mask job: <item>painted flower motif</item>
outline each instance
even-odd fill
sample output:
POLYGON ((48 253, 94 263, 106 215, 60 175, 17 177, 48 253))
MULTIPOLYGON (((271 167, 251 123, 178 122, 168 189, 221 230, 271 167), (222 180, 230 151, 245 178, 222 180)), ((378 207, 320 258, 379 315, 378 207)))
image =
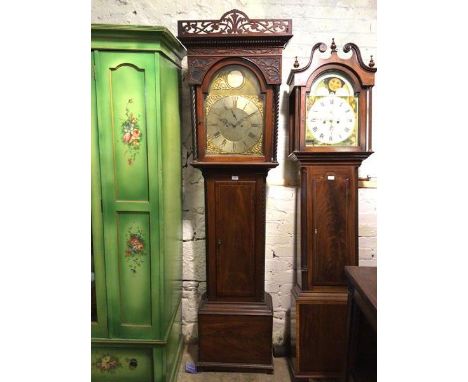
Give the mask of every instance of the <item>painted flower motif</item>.
POLYGON ((99 359, 95 362, 95 366, 102 372, 114 372, 114 370, 122 366, 117 357, 112 357, 111 355, 107 354, 105 355, 104 355, 99 359))
POLYGON ((132 252, 133 252, 137 253, 142 251, 144 249, 144 245, 141 238, 137 235, 133 234, 131 234, 130 239, 129 241, 132 252))
POLYGON ((143 262, 143 257, 145 254, 145 243, 142 231, 140 228, 134 228, 133 226, 128 229, 127 235, 127 240, 126 242, 127 246, 125 252, 125 256, 129 264, 130 270, 134 273, 136 273, 138 267, 140 267, 143 262))
POLYGON ((140 146, 140 142, 142 138, 142 133, 139 127, 139 121, 138 117, 133 114, 129 109, 129 104, 133 103, 133 99, 129 99, 126 106, 126 113, 125 111, 126 119, 122 123, 121 127, 122 129, 122 141, 127 147, 126 153, 127 157, 128 164, 132 165, 135 159, 138 152, 140 146))
POLYGON ((138 140, 141 134, 140 130, 136 129, 134 129, 132 133, 132 140, 138 140))
POLYGON ((124 143, 128 143, 129 142, 131 138, 131 134, 129 133, 125 133, 124 138, 123 136, 123 141, 124 143))

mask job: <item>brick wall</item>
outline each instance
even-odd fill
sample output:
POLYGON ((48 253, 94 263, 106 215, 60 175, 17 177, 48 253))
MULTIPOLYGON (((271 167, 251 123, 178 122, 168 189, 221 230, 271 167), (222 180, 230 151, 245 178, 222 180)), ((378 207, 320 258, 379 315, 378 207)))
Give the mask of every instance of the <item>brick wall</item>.
MULTIPOLYGON (((288 87, 285 82, 296 56, 302 66, 307 63, 312 45, 320 41, 329 44, 333 36, 339 50, 346 42, 353 42, 360 46, 364 61, 368 63, 371 53, 378 66, 376 42, 376 0, 370 0, 262 0, 258 1, 236 0, 190 0, 92 0, 92 23, 150 25, 162 25, 177 35, 177 19, 218 18, 225 12, 234 8, 240 9, 253 18, 293 18, 293 36, 283 54, 283 84, 281 88, 278 152, 279 166, 269 172, 267 190, 265 288, 272 295, 274 308, 273 343, 278 347, 286 342, 288 328, 287 313, 290 308, 290 291, 293 284, 294 238, 294 209, 295 191, 290 163, 286 160, 287 104, 288 87)), ((184 217, 183 251, 183 332, 187 342, 197 338, 197 311, 199 299, 206 288, 204 206, 203 181, 200 171, 192 168, 189 164, 192 158, 192 145, 188 85, 183 86, 182 103, 184 112, 182 117, 184 217)), ((376 265, 376 189, 359 189, 359 231, 360 265, 376 265)), ((375 154, 365 161, 360 170, 360 176, 376 176, 376 161, 379 149, 374 145, 375 154)), ((374 104, 378 102, 378 85, 374 91, 374 104)), ((186 73, 186 58, 183 62, 184 78, 186 73)), ((378 126, 374 126, 374 137, 378 132, 378 126)))

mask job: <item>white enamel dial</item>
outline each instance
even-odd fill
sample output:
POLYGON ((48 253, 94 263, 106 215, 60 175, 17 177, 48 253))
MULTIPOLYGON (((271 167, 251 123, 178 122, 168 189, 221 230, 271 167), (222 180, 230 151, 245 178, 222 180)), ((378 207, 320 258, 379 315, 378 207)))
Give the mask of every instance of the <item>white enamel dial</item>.
POLYGON ((349 103, 343 98, 333 95, 328 95, 317 100, 313 105, 308 112, 306 125, 308 130, 316 140, 323 144, 336 144, 344 141, 350 137, 353 132, 355 124, 355 114, 349 103))

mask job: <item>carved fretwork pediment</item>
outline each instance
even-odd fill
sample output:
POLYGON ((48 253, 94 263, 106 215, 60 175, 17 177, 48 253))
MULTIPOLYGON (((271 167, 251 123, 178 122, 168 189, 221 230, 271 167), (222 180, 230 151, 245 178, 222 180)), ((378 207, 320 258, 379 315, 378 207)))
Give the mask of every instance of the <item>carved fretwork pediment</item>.
POLYGON ((244 12, 234 9, 223 14, 219 20, 181 20, 178 24, 178 30, 179 38, 187 37, 195 35, 199 37, 203 35, 213 36, 236 35, 276 35, 280 34, 291 35, 291 19, 250 19, 244 12))
POLYGON ((292 36, 292 19, 250 19, 244 12, 234 9, 222 15, 220 19, 212 20, 182 20, 178 21, 178 38, 187 48, 204 47, 212 47, 216 46, 220 48, 226 47, 231 48, 235 46, 254 47, 261 48, 266 46, 271 47, 279 47, 283 48, 292 36))

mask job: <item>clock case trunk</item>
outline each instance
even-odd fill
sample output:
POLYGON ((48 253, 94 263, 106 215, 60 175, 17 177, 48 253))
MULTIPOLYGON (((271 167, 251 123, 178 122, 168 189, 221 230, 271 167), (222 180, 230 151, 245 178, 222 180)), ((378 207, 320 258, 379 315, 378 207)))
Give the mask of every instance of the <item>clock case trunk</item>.
POLYGON ((371 155, 371 122, 372 92, 375 69, 364 64, 358 47, 351 43, 345 45, 343 51, 353 53, 349 59, 338 57, 335 45, 332 41, 330 57, 319 57, 317 50, 323 53, 327 50, 326 44, 320 43, 313 46, 309 63, 302 68, 293 69, 287 79, 290 86, 289 107, 289 158, 296 163, 297 176, 296 223, 296 248, 295 285, 292 290, 290 335, 291 339, 291 352, 288 362, 294 380, 341 378, 344 372, 346 344, 346 325, 348 296, 344 271, 346 265, 358 265, 358 169, 364 159, 371 155), (306 96, 315 78, 326 72, 335 70, 345 73, 359 92, 359 115, 358 146, 305 146, 306 116, 306 96))
POLYGON ((277 167, 276 154, 282 50, 292 35, 291 20, 250 19, 244 12, 233 10, 226 13, 218 20, 181 20, 178 25, 178 38, 187 47, 188 65, 188 82, 190 86, 193 139, 193 161, 191 165, 201 170, 205 181, 205 219, 207 227, 207 293, 203 296, 198 313, 199 355, 197 366, 200 370, 227 371, 273 372, 272 342, 273 309, 271 296, 264 292, 265 220, 266 179, 269 169, 277 167), (242 155, 205 155, 206 135, 204 112, 204 96, 208 88, 210 79, 220 68, 234 64, 242 65, 250 69, 257 78, 265 98, 265 124, 262 156, 242 155))
POLYGON ((269 168, 276 167, 277 163, 259 163, 241 166, 193 163, 192 165, 201 169, 205 182, 205 193, 207 245, 207 292, 202 298, 198 313, 199 352, 197 367, 201 370, 267 372, 273 372, 272 343, 273 309, 271 296, 264 292, 266 179, 269 168))
POLYGON ((297 161, 298 183, 296 205, 296 281, 291 296, 291 321, 290 325, 291 349, 289 364, 293 376, 298 380, 312 378, 337 378, 343 375, 346 333, 347 291, 344 270, 345 265, 358 265, 358 204, 357 173, 359 165, 345 162, 334 162, 310 163, 297 161))

